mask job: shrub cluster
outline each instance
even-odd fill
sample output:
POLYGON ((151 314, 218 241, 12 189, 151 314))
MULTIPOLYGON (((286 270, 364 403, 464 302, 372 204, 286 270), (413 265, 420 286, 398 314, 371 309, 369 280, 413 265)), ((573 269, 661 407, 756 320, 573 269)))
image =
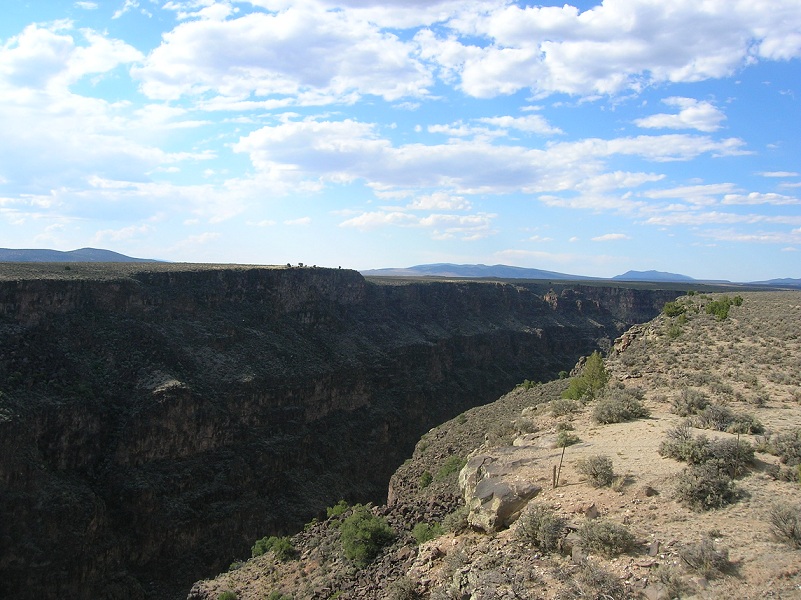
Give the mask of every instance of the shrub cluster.
POLYGON ((734 502, 737 497, 737 491, 731 477, 712 464, 706 463, 698 465, 692 465, 686 468, 676 477, 675 496, 694 510, 708 510, 722 507, 734 502))
POLYGON ((277 560, 284 562, 294 559, 297 555, 297 551, 291 542, 291 538, 287 536, 283 537, 269 536, 256 541, 251 551, 253 558, 257 557, 271 551, 273 552, 277 560))
POLYGON ((686 388, 681 391, 679 397, 673 399, 672 412, 680 416, 685 417, 693 415, 705 409, 710 403, 708 399, 704 393, 698 390, 690 388, 686 388))
POLYGON ((365 566, 375 558, 383 547, 391 542, 395 538, 395 533, 384 519, 373 514, 369 507, 359 504, 353 506, 352 513, 343 522, 340 529, 342 546, 346 557, 360 567, 365 566))
POLYGON ((797 428, 786 433, 776 434, 770 437, 769 446, 772 453, 778 456, 781 462, 789 466, 793 466, 801 464, 801 428, 797 428))
POLYGON ((625 527, 609 521, 600 519, 585 522, 578 530, 582 548, 590 552, 601 554, 607 557, 613 557, 629 551, 634 547, 635 541, 633 534, 625 527))
POLYGON ((543 505, 535 505, 523 515, 517 527, 517 534, 518 538, 533 545, 546 552, 552 552, 557 550, 566 531, 566 521, 557 515, 554 510, 543 505))
POLYGON ((611 485, 614 479, 612 460, 608 457, 604 455, 594 455, 579 461, 576 466, 578 472, 586 476, 591 484, 595 487, 605 487, 611 485))
POLYGON ((650 411, 643 405, 644 393, 640 388, 613 388, 606 391, 598 401, 593 410, 593 419, 600 424, 607 424, 624 422, 650 416, 650 411))
POLYGON ((671 301, 665 303, 662 311, 666 316, 671 317, 676 317, 685 313, 686 311, 686 306, 681 303, 677 301, 671 301))
POLYGON ((709 405, 692 417, 691 422, 693 426, 698 428, 716 430, 736 434, 758 434, 764 432, 764 427, 758 419, 749 413, 736 413, 727 407, 715 404, 709 405))
POLYGON ((704 435, 693 436, 688 424, 682 424, 668 431, 666 439, 660 444, 659 453, 664 456, 676 459, 694 466, 705 465, 711 465, 732 477, 741 473, 753 462, 754 454, 754 447, 747 442, 729 438, 727 439, 711 440, 704 435))
POLYGON ((551 400, 550 404, 551 416, 558 417, 567 415, 579 411, 582 405, 576 400, 565 398, 551 400))
POLYGON ((732 479, 742 473, 753 460, 755 450, 750 444, 734 439, 709 440, 704 434, 694 438, 687 424, 683 424, 669 431, 659 448, 659 454, 689 463, 689 465, 676 478, 675 494, 677 498, 695 510, 707 510, 722 507, 736 500, 738 494, 732 479))
POLYGON ((706 306, 706 312, 716 316, 718 320, 725 320, 728 316, 731 306, 741 306, 743 302, 743 298, 740 295, 736 296, 732 299, 725 295, 721 299, 710 302, 706 306))

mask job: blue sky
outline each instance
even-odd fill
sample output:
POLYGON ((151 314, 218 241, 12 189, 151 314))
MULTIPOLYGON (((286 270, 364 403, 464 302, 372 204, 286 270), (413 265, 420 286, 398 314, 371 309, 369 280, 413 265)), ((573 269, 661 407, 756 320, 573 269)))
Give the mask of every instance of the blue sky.
POLYGON ((538 5, 498 0, 250 0, 17 0, 4 7, 0 37, 0 247, 71 249, 99 246, 134 256, 176 261, 269 264, 300 263, 366 269, 440 262, 506 264, 607 278, 631 269, 672 271, 699 278, 744 281, 801 276, 801 8, 798 0, 623 0, 538 5))

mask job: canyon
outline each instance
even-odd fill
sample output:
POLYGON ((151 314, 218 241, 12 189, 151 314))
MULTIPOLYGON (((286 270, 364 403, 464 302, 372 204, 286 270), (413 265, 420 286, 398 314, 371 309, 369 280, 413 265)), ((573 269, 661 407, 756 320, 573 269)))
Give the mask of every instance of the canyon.
POLYGON ((411 453, 421 434, 466 410, 492 401, 524 381, 553 380, 594 349, 607 347, 631 325, 649 320, 680 293, 675 287, 582 282, 433 280, 365 277, 349 269, 168 264, 5 264, 0 268, 0 596, 22 598, 183 598, 195 580, 217 573, 238 557, 247 557, 254 540, 266 535, 292 533, 341 497, 352 502, 385 502, 389 478, 411 453))

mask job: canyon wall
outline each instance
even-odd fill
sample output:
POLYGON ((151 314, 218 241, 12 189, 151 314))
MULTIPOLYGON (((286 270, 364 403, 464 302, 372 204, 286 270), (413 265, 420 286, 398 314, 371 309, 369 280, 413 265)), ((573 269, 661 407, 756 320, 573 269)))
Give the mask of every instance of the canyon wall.
POLYGON ((237 557, 247 557, 255 538, 293 531, 342 497, 352 501, 383 501, 389 479, 423 432, 473 406, 492 401, 525 379, 547 380, 572 367, 578 358, 615 338, 632 323, 650 320, 677 291, 522 282, 367 280, 354 271, 340 269, 228 267, 147 264, 81 267, 46 266, 0 269, 0 598, 182 598, 195 580, 215 574, 237 557))

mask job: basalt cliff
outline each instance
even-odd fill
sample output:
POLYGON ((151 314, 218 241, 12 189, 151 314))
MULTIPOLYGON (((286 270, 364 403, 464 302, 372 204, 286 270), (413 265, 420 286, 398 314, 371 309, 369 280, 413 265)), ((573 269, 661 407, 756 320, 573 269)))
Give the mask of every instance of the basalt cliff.
POLYGON ((0 265, 0 598, 184 598, 192 582, 220 571, 236 556, 246 556, 256 537, 292 532, 341 497, 356 502, 385 500, 387 482, 424 432, 470 408, 492 401, 524 380, 550 380, 594 349, 605 346, 631 324, 651 319, 677 291, 538 282, 371 280, 345 269, 146 264, 128 265, 0 265))

